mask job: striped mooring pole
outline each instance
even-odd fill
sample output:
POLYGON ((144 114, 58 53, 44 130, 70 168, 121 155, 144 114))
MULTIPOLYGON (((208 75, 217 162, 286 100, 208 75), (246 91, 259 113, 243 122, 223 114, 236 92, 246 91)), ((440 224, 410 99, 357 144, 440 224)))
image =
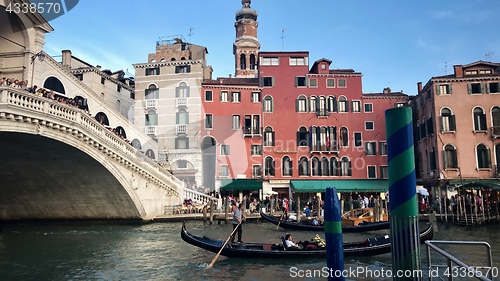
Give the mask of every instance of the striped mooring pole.
POLYGON ((414 149, 413 142, 412 109, 408 107, 399 107, 391 109, 385 111, 388 160, 389 194, 390 200, 390 231, 392 246, 392 270, 393 280, 422 280, 422 276, 415 274, 406 274, 408 273, 421 271, 420 241, 419 237, 418 216, 418 207, 416 189, 416 183, 414 149), (402 274, 402 278, 397 276, 402 274))
POLYGON ((327 258, 327 266, 329 270, 328 281, 337 280, 341 281, 345 280, 344 273, 344 256, 343 249, 342 226, 340 202, 338 197, 336 188, 327 187, 324 205, 324 227, 326 244, 327 258))

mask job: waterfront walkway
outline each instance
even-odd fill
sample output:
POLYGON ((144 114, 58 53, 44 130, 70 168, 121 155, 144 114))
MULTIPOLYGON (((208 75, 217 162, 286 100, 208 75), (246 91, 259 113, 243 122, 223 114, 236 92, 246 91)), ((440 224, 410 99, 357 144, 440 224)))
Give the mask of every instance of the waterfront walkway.
MULTIPOLYGON (((210 221, 210 214, 206 214, 206 216, 202 213, 182 213, 180 214, 172 214, 156 216, 152 221, 161 222, 174 222, 186 220, 203 220, 210 221)), ((227 218, 225 217, 225 213, 215 213, 212 220, 215 224, 216 221, 218 224, 230 222, 232 219, 232 213, 228 214, 227 218)), ((261 217, 259 213, 255 213, 251 214, 244 214, 247 221, 251 220, 252 221, 259 220, 261 217)))

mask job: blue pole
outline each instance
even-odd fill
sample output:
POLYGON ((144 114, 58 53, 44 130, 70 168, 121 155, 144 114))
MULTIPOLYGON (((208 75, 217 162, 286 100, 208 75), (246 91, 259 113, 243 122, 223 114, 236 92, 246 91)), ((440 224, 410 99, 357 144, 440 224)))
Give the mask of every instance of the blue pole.
POLYGON ((328 278, 329 281, 336 280, 342 281, 346 279, 342 275, 344 268, 343 237, 342 239, 342 227, 340 203, 337 193, 336 188, 327 187, 326 190, 326 196, 324 204, 324 209, 325 213, 324 218, 324 225, 327 256, 327 265, 330 271, 328 278))

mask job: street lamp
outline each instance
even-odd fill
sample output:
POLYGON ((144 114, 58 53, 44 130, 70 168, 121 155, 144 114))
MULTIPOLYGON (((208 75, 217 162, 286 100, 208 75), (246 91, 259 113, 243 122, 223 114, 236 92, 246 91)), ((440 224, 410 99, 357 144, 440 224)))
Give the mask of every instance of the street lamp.
POLYGON ((34 75, 35 61, 38 56, 39 61, 42 62, 43 62, 45 58, 45 53, 44 55, 43 51, 41 51, 31 57, 32 71, 31 83, 30 87, 34 87, 33 86, 34 75))

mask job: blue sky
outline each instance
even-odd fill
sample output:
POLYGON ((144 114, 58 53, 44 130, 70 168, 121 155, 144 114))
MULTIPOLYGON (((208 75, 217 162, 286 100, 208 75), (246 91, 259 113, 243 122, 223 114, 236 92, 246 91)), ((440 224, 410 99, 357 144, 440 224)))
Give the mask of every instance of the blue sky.
MULTIPOLYGON (((497 26, 500 0, 456 0, 380 1, 358 0, 343 1, 327 0, 253 0, 250 6, 258 12, 258 36, 262 51, 310 51, 310 66, 317 59, 326 58, 332 61, 331 69, 348 68, 363 73, 363 93, 380 92, 386 87, 412 95, 416 94, 417 82, 421 81, 425 84, 432 76, 439 76, 452 73, 454 64, 466 64, 480 60, 500 62, 500 31, 497 26)), ((214 68, 213 77, 226 77, 234 72, 232 45, 235 39, 235 12, 241 8, 241 0, 199 0, 183 1, 161 0, 108 0, 104 1, 80 0, 79 4, 66 14, 49 22, 55 30, 46 36, 45 52, 57 57, 62 49, 70 49, 75 56, 91 64, 115 71, 122 69, 134 73, 133 63, 146 63, 148 54, 155 52, 155 43, 161 37, 181 35, 193 44, 205 46, 208 50, 208 64, 214 68), (190 27, 193 33, 189 38, 190 27)))

